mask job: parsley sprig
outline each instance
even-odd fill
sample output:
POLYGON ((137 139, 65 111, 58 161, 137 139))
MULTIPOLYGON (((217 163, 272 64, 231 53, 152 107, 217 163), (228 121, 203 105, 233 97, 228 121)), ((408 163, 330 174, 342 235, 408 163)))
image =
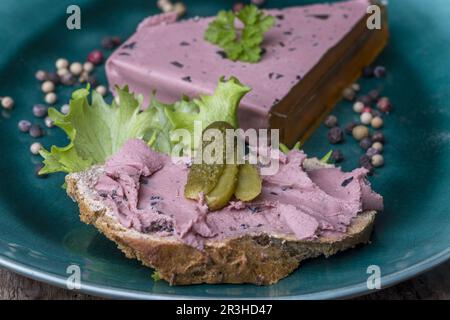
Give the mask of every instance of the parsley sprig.
POLYGON ((262 50, 260 46, 264 38, 264 34, 273 26, 275 21, 274 17, 265 14, 254 5, 246 5, 243 9, 236 13, 223 10, 219 12, 216 18, 209 24, 204 36, 205 40, 217 45, 223 49, 226 55, 230 60, 235 61, 239 60, 244 62, 257 63, 260 59, 262 50), (235 23, 236 18, 240 20, 244 26, 243 29, 236 28, 235 23))

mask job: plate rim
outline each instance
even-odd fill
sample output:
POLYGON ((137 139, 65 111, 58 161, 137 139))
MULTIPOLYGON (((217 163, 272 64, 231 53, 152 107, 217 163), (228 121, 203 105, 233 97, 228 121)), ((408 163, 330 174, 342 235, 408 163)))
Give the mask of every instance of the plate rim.
MULTIPOLYGON (((375 291, 367 288, 366 283, 355 284, 339 288, 305 294, 261 297, 250 296, 234 297, 219 297, 196 295, 184 295, 153 293, 145 293, 141 291, 125 289, 118 287, 111 287, 98 284, 94 284, 89 282, 82 283, 78 292, 100 297, 116 299, 162 300, 191 300, 195 299, 216 300, 225 300, 229 299, 244 300, 254 299, 259 300, 317 300, 340 299, 361 296, 375 291)), ((406 268, 381 277, 381 289, 385 289, 398 283, 404 281, 427 271, 445 262, 450 259, 450 247, 406 268)), ((7 257, 0 253, 0 266, 23 276, 68 290, 66 286, 66 278, 60 276, 17 261, 7 257)))
MULTIPOLYGON (((144 299, 227 299, 227 297, 220 297, 196 295, 154 293, 128 289, 107 286, 86 281, 80 290, 74 291, 109 298, 144 299)), ((416 276, 450 260, 450 246, 412 264, 406 268, 381 276, 382 289, 383 289, 416 276)), ((59 274, 48 271, 44 268, 40 268, 27 261, 20 261, 7 256, 0 250, 0 266, 6 269, 29 278, 45 283, 53 285, 61 288, 65 288, 66 278, 59 274)), ((275 300, 298 299, 333 299, 355 297, 377 291, 368 289, 365 282, 349 285, 312 293, 286 295, 271 297, 254 297, 250 296, 234 297, 229 297, 235 299, 268 299, 275 300)))

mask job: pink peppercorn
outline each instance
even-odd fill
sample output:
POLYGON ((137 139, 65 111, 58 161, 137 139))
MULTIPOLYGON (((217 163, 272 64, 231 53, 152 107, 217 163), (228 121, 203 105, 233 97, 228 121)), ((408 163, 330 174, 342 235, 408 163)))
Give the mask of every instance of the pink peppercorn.
POLYGON ((120 45, 121 45, 122 42, 120 37, 116 36, 114 36, 113 38, 112 36, 112 41, 115 47, 116 47, 120 45))
POLYGON ((90 53, 89 54, 87 60, 95 65, 98 65, 102 63, 104 58, 104 57, 102 52, 98 50, 95 50, 90 53))
POLYGON ((371 113, 372 112, 372 108, 367 106, 366 105, 363 109, 362 113, 371 113))
POLYGON ((385 97, 383 97, 377 102, 377 106, 379 110, 385 113, 389 113, 390 112, 392 108, 389 98, 385 97))

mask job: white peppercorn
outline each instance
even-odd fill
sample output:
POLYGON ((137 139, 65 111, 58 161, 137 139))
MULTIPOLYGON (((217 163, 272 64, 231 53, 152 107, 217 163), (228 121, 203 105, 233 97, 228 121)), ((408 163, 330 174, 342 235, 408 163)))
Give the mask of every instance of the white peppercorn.
POLYGON ((53 92, 55 90, 55 86, 53 82, 49 81, 44 81, 41 86, 41 88, 42 92, 47 93, 53 92))
POLYGON ((55 65, 57 69, 67 69, 69 66, 69 61, 67 59, 61 58, 57 60, 56 59, 55 65))
POLYGON ((366 125, 371 123, 371 122, 373 118, 372 114, 368 112, 363 112, 360 117, 360 119, 361 123, 366 124, 366 125))
POLYGON ((11 110, 14 106, 14 101, 11 97, 7 96, 1 99, 1 104, 4 109, 11 110))
POLYGON ((31 144, 30 148, 30 152, 35 155, 38 155, 40 151, 42 148, 42 144, 38 142, 35 142, 31 144))
POLYGON ((55 104, 57 100, 57 95, 53 92, 49 92, 51 93, 47 93, 44 99, 46 103, 51 105, 55 104))
POLYGON ((73 75, 78 76, 82 73, 83 69, 83 65, 82 64, 78 62, 75 62, 70 65, 70 71, 73 75))
POLYGON ((384 159, 382 155, 378 154, 376 154, 371 158, 371 162, 374 167, 380 167, 384 165, 384 159))

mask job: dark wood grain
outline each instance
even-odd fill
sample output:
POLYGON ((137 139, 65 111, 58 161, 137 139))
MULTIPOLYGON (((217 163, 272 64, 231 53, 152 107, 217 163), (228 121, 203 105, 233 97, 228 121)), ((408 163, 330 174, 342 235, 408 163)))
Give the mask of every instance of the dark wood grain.
MULTIPOLYGON (((409 299, 431 299, 450 300, 450 261, 430 271, 415 278, 399 284, 393 287, 378 291, 365 296, 356 298, 360 300, 375 300, 394 299, 398 300, 409 299)), ((62 289, 32 280, 0 268, 0 299, 56 299, 67 300, 98 299, 98 298, 73 291, 62 289)))

